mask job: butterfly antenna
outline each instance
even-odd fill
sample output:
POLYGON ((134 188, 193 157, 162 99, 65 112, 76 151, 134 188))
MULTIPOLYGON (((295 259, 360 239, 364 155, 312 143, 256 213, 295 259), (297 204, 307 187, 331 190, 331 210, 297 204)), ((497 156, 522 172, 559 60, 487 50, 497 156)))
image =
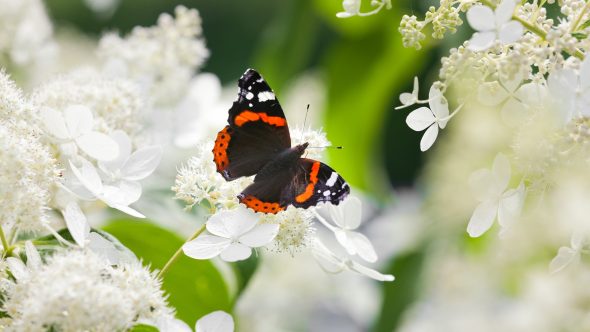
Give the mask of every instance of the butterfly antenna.
POLYGON ((305 131, 306 122, 308 113, 310 108, 310 104, 307 104, 306 112, 305 114, 303 126, 300 137, 300 142, 303 142, 303 135, 305 131))
POLYGON ((343 149, 343 146, 320 146, 316 147, 307 147, 307 149, 331 149, 329 148, 334 149, 343 149))

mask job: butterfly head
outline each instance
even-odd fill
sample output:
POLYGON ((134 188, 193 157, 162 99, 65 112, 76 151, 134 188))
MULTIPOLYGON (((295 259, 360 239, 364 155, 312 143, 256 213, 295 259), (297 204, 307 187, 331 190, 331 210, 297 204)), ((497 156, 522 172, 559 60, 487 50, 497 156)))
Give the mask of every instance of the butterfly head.
POLYGON ((296 152, 300 155, 299 156, 303 155, 306 149, 308 148, 309 144, 308 142, 301 144, 294 147, 293 146, 293 150, 298 151, 296 152))

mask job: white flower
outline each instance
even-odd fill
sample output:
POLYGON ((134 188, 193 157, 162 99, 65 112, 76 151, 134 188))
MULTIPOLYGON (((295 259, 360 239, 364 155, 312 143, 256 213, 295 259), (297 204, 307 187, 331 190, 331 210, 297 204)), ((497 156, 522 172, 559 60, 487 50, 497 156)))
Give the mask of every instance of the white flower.
POLYGON ((492 225, 497 216, 498 222, 502 228, 501 235, 507 228, 512 225, 519 216, 523 205, 525 191, 524 184, 521 183, 518 188, 506 190, 511 176, 510 164, 507 158, 503 154, 499 153, 496 157, 491 171, 487 169, 482 169, 473 173, 470 178, 470 185, 477 199, 481 202, 476 208, 468 224, 467 231, 471 237, 478 237, 487 231, 492 225))
POLYGON ((499 81, 494 81, 483 83, 478 89, 478 100, 483 104, 489 106, 494 106, 502 104, 501 111, 501 116, 508 124, 515 125, 521 124, 526 115, 527 109, 530 107, 528 101, 535 102, 531 98, 532 93, 538 95, 539 84, 535 83, 529 83, 521 85, 523 78, 522 74, 518 73, 510 80, 505 79, 501 74, 499 81))
MULTIPOLYGON (((114 268, 108 260, 89 251, 72 250, 59 252, 48 258, 46 264, 40 264, 40 260, 36 260, 35 266, 26 266, 25 278, 17 278, 16 283, 7 294, 3 307, 12 319, 5 331, 45 331, 48 326, 60 331, 121 331, 130 328, 139 320, 154 320, 160 316, 172 316, 172 310, 168 308, 162 291, 160 282, 155 275, 138 263, 120 265, 114 268)), ((34 250, 27 250, 27 257, 34 257, 34 250)))
POLYGON ((568 266, 580 262, 581 254, 585 244, 585 238, 579 233, 573 233, 570 242, 570 247, 560 247, 557 255, 553 259, 550 264, 550 271, 554 273, 558 272, 564 269, 568 266))
POLYGON ((312 253, 322 268, 327 272, 336 274, 346 270, 353 271, 379 281, 394 281, 394 275, 384 274, 353 261, 348 257, 338 256, 329 249, 317 238, 313 247, 312 253))
POLYGON ((361 5, 361 0, 343 0, 342 5, 344 12, 340 12, 335 15, 340 18, 345 18, 357 15, 359 14, 361 5))
POLYGON ((223 208, 230 209, 239 205, 237 195, 248 185, 252 182, 251 178, 242 178, 228 182, 217 172, 212 153, 213 145, 213 141, 206 141, 199 145, 196 156, 190 158, 185 165, 181 166, 176 177, 175 184, 171 189, 176 193, 175 198, 182 200, 187 203, 187 209, 195 205, 204 202, 208 204, 210 208, 215 209, 223 208))
POLYGON ((43 133, 31 120, 36 109, 29 109, 20 91, 4 73, 0 70, 0 225, 7 231, 16 226, 23 231, 34 231, 42 229, 48 220, 47 212, 53 189, 59 178, 57 164, 48 146, 43 143, 43 133))
POLYGON ((364 260, 372 263, 377 261, 377 255, 369 239, 361 233, 354 230, 360 226, 362 209, 361 201, 355 197, 351 196, 337 206, 331 205, 328 206, 332 220, 336 225, 336 227, 326 222, 321 216, 317 216, 320 221, 328 228, 334 232, 336 238, 349 255, 357 255, 364 260))
POLYGON ((45 126, 49 134, 58 139, 63 151, 67 151, 67 155, 73 155, 77 153, 76 146, 93 158, 100 160, 111 160, 117 157, 119 152, 116 142, 106 135, 93 130, 94 124, 94 118, 91 111, 86 107, 82 105, 73 105, 66 108, 63 113, 49 108, 42 108, 40 115, 45 126))
POLYGON ((587 57, 580 65, 580 69, 578 73, 571 69, 562 69, 552 72, 549 76, 547 82, 550 93, 555 101, 555 107, 561 115, 563 123, 567 123, 573 118, 579 116, 590 116, 590 61, 587 57))
POLYGON ((79 206, 76 201, 70 201, 62 211, 63 216, 67 227, 69 231, 73 238, 80 247, 84 247, 86 244, 86 240, 90 233, 90 226, 87 221, 87 218, 81 210, 79 206))
POLYGON ((279 225, 279 230, 277 235, 274 240, 274 249, 278 252, 288 252, 292 255, 296 252, 300 251, 311 243, 312 237, 315 232, 313 225, 313 214, 308 210, 297 208, 290 206, 286 209, 276 214, 264 214, 261 218, 261 223, 270 223, 279 225))
POLYGON ((308 142, 310 148, 307 149, 305 153, 305 157, 311 159, 322 160, 324 156, 325 147, 331 146, 331 142, 327 138, 326 133, 322 129, 314 130, 310 128, 304 128, 294 127, 296 128, 290 129, 290 133, 293 147, 294 146, 308 142))
MULTIPOLYGON (((234 322, 232 316, 225 312, 219 310, 208 314, 200 318, 196 323, 195 328, 195 332, 234 332, 234 322)), ((192 332, 192 329, 187 324, 180 320, 169 317, 170 318, 158 319, 154 324, 160 332, 192 332)))
POLYGON ((234 322, 232 316, 223 311, 216 311, 211 313, 204 316, 197 321, 196 325, 195 332, 234 332, 234 322))
POLYGON ((275 224, 258 224, 258 214, 242 206, 240 206, 235 209, 218 212, 208 220, 206 225, 207 231, 211 234, 202 234, 195 239, 183 245, 183 251, 188 256, 197 259, 209 259, 219 255, 222 260, 230 262, 247 259, 251 254, 251 248, 260 247, 267 245, 274 239, 279 230, 279 225, 275 224))
POLYGON ((439 128, 444 129, 449 119, 449 107, 447 101, 438 87, 434 85, 430 88, 429 95, 429 104, 430 108, 426 107, 421 107, 413 111, 407 116, 406 121, 407 125, 414 131, 419 131, 426 130, 421 140, 420 145, 421 151, 426 151, 433 145, 438 135, 439 128))
MULTIPOLYGON (((70 167, 73 173, 80 183, 91 193, 93 197, 102 201, 111 207, 138 218, 145 218, 145 216, 128 206, 137 201, 141 194, 141 188, 133 185, 129 186, 127 182, 121 182, 119 186, 108 185, 104 184, 95 167, 88 160, 80 159, 82 165, 79 170, 70 160, 70 167)), ((86 195, 75 192, 81 198, 85 198, 86 195)), ((75 190, 73 187, 69 189, 75 190)))
POLYGON ((516 5, 515 0, 503 0, 497 7, 495 11, 484 5, 476 5, 470 8, 467 13, 467 20, 471 27, 476 31, 469 42, 469 48, 474 51, 482 51, 487 49, 493 44, 496 39, 505 44, 511 43, 517 41, 523 35, 523 27, 521 23, 511 19, 516 5))
POLYGON ((163 151, 161 147, 157 146, 149 146, 140 148, 132 153, 132 143, 128 135, 122 131, 118 130, 113 132, 110 136, 118 145, 119 154, 117 158, 111 161, 99 161, 98 165, 100 169, 105 175, 109 184, 119 187, 123 186, 130 187, 136 187, 141 194, 141 186, 138 181, 144 179, 154 172, 160 161, 163 151))
POLYGON ((418 77, 414 77, 413 89, 411 93, 405 92, 401 94, 400 93, 399 99, 402 104, 402 105, 395 108, 395 109, 399 109, 411 106, 415 104, 419 101, 418 94, 419 96, 419 84, 418 77))
POLYGON ((152 27, 137 27, 124 39, 115 34, 107 34, 100 40, 99 55, 104 64, 104 71, 111 76, 130 78, 142 86, 144 92, 153 99, 159 105, 168 105, 176 103, 184 94, 191 78, 208 57, 209 52, 205 45, 202 34, 201 19, 199 13, 196 9, 189 9, 179 5, 175 10, 175 18, 166 13, 159 16, 157 25, 152 27))

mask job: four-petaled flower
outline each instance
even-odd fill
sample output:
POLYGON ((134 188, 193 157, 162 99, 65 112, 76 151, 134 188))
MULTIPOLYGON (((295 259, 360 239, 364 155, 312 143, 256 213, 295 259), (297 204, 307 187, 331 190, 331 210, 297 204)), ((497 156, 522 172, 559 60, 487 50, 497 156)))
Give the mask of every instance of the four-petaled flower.
POLYGON ((439 128, 444 129, 449 119, 449 107, 447 101, 438 87, 433 85, 430 89, 429 94, 429 104, 430 108, 423 106, 411 112, 406 118, 406 122, 411 129, 415 131, 419 131, 426 130, 421 140, 420 145, 421 151, 426 151, 433 145, 438 135, 439 128))
POLYGON ((116 158, 119 153, 117 145, 108 135, 93 130, 94 120, 92 113, 86 106, 80 105, 73 105, 66 108, 63 113, 49 108, 43 108, 40 113, 41 119, 49 134, 55 137, 60 145, 61 150, 68 155, 76 155, 78 147, 89 156, 98 160, 112 160, 116 158))
POLYGON ((570 243, 571 247, 560 247, 557 255, 553 259, 550 264, 550 272, 555 273, 561 271, 569 265, 578 263, 581 258, 581 254, 585 244, 585 238, 579 233, 574 233, 571 237, 570 243))
POLYGON ((242 206, 240 206, 232 210, 227 210, 219 212, 211 217, 206 224, 206 229, 211 234, 202 234, 195 239, 184 244, 182 249, 187 256, 197 259, 209 259, 219 255, 222 260, 230 262, 247 259, 251 254, 251 248, 261 247, 270 243, 275 237, 279 230, 279 224, 258 224, 259 218, 258 214, 242 206))
POLYGON ((471 237, 479 237, 489 229, 492 225, 497 216, 498 222, 502 228, 501 235, 505 232, 507 228, 513 224, 520 214, 523 204, 525 191, 523 182, 517 188, 506 190, 511 176, 510 164, 508 160, 504 155, 500 153, 496 157, 493 164, 492 170, 486 169, 482 169, 473 173, 470 178, 470 184, 474 193, 476 198, 480 203, 476 208, 468 224, 467 231, 471 237))
POLYGON ((361 233, 354 231, 360 226, 361 220, 361 203, 359 199, 351 196, 337 206, 329 205, 331 218, 338 227, 335 227, 321 219, 318 218, 324 225, 334 232, 336 238, 341 245, 345 248, 349 255, 357 255, 366 261, 372 263, 377 261, 377 255, 371 243, 367 237, 361 233))
MULTIPOLYGON (((195 332, 234 332, 235 325, 232 316, 225 312, 220 310, 210 313, 200 318, 196 323, 195 328, 195 332)), ((160 332, 192 332, 192 330, 184 321, 171 317, 160 317, 153 322, 160 332)))
POLYGON ((469 42, 468 48, 474 51, 482 51, 487 49, 493 45, 494 41, 498 40, 504 44, 515 42, 522 36, 524 31, 521 23, 511 19, 516 6, 515 0, 503 0, 497 7, 495 11, 488 7, 483 5, 476 5, 470 8, 466 14, 467 20, 471 27, 476 30, 469 42))
POLYGON ((413 88, 412 92, 411 93, 405 92, 401 94, 400 93, 399 99, 402 104, 402 105, 395 108, 395 109, 399 109, 411 106, 415 104, 419 101, 419 84, 418 77, 414 77, 413 88))
POLYGON ((559 110, 563 124, 568 123, 572 118, 580 116, 590 116, 590 59, 587 57, 580 65, 579 73, 574 72, 574 70, 568 68, 555 71, 549 75, 547 82, 548 87, 555 104, 555 109, 559 110))

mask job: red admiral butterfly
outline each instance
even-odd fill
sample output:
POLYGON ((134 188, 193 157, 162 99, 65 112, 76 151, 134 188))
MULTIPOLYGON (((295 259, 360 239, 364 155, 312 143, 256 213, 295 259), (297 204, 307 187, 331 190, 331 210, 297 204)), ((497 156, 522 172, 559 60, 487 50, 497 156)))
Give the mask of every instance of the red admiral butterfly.
POLYGON ((240 177, 256 175, 253 184, 249 185, 238 197, 239 201, 255 211, 275 214, 290 205, 303 208, 314 206, 321 202, 329 202, 337 205, 350 193, 350 187, 340 175, 327 165, 311 159, 301 158, 310 143, 306 143, 291 147, 291 138, 284 113, 274 93, 258 72, 249 68, 238 81, 239 89, 238 98, 229 110, 228 125, 218 133, 213 150, 217 171, 228 181, 234 180, 240 177))

